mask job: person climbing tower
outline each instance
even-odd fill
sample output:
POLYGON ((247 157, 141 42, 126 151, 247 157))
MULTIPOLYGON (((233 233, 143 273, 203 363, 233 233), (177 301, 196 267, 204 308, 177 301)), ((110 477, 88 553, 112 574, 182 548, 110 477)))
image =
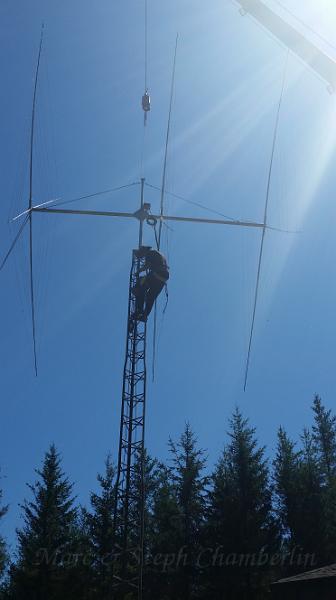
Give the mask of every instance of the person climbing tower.
POLYGON ((153 305, 169 278, 169 268, 166 259, 159 251, 155 250, 150 247, 142 246, 135 254, 140 258, 145 258, 145 264, 143 268, 139 270, 138 275, 145 270, 147 274, 138 278, 137 284, 133 287, 133 292, 136 299, 136 316, 137 320, 146 321, 152 309, 153 305))

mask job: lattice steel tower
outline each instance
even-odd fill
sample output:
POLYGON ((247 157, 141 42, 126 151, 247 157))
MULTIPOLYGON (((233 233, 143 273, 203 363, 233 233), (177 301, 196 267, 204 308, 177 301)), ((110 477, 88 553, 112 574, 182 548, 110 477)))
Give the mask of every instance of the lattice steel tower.
POLYGON ((149 204, 144 205, 144 179, 141 179, 141 205, 137 215, 140 220, 138 250, 133 250, 129 284, 129 292, 126 343, 126 350, 123 379, 121 415, 114 520, 114 539, 115 555, 119 555, 118 563, 114 568, 114 576, 113 587, 116 598, 133 591, 133 596, 140 599, 142 594, 143 551, 144 539, 144 506, 145 502, 144 479, 144 448, 146 393, 146 323, 137 319, 137 308, 134 290, 138 280, 140 270, 145 270, 145 258, 139 251, 142 245, 144 219, 148 216, 149 204))

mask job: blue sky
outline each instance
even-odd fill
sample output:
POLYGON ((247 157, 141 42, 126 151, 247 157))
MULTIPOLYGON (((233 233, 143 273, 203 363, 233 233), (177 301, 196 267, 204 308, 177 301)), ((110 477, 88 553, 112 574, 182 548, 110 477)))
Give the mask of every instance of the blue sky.
MULTIPOLYGON (((168 435, 178 436, 188 419, 213 463, 224 444, 228 418, 237 403, 256 427, 261 441, 274 451, 277 427, 282 423, 294 438, 311 420, 310 404, 315 391, 321 394, 327 406, 334 407, 335 280, 334 276, 335 234, 335 96, 329 94, 324 83, 290 54, 271 187, 269 224, 295 233, 267 232, 255 332, 247 392, 242 389, 261 232, 249 229, 173 224, 173 231, 165 230, 163 247, 170 261, 169 305, 160 328, 155 382, 148 385, 147 446, 154 455, 166 458, 168 435)), ((27 494, 26 486, 52 440, 64 455, 64 468, 75 485, 79 500, 85 503, 108 450, 116 456, 124 353, 129 270, 132 250, 137 240, 137 223, 109 219, 34 215, 34 256, 37 297, 37 338, 39 377, 34 378, 29 301, 28 238, 22 238, 1 276, 1 384, 2 408, 0 453, 5 499, 12 507, 4 523, 4 532, 11 541, 18 521, 18 504, 27 494)), ((47 2, 4 1, 1 5, 1 160, 2 168, 1 251, 5 252, 18 226, 7 221, 28 206, 29 133, 34 72, 42 20, 46 27, 39 82, 35 148, 34 203, 56 198, 68 199, 139 180, 143 122, 140 104, 144 86, 143 1, 127 0, 123 3, 76 1, 47 2)), ((146 133, 144 172, 147 182, 160 186, 175 34, 179 31, 179 42, 166 189, 235 218, 262 220, 274 124, 287 51, 228 0, 156 3, 149 0, 148 41, 149 88, 153 102, 146 133)), ((335 26, 336 11, 331 2, 315 3, 282 2, 328 40, 335 26)), ((138 186, 120 192, 77 203, 78 208, 136 210, 139 200, 138 186)), ((207 217, 206 212, 175 199, 167 198, 167 212, 207 217)), ((148 188, 146 198, 156 210, 160 194, 148 188)), ((154 243, 152 231, 147 230, 145 242, 154 243)))

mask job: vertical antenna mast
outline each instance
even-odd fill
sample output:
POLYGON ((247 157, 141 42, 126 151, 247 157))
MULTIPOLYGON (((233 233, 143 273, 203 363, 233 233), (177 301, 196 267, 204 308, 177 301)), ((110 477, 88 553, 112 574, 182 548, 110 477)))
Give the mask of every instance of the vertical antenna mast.
MULTIPOLYGON (((168 119, 166 136, 165 149, 163 169, 161 190, 160 207, 160 216, 164 215, 163 214, 164 206, 164 199, 166 179, 166 175, 167 161, 169 140, 172 109, 173 98, 175 78, 176 62, 178 39, 178 35, 177 33, 176 38, 173 65, 171 85, 170 96, 168 119)), ((162 228, 162 219, 160 219, 159 227, 158 246, 158 251, 160 248, 162 228)))

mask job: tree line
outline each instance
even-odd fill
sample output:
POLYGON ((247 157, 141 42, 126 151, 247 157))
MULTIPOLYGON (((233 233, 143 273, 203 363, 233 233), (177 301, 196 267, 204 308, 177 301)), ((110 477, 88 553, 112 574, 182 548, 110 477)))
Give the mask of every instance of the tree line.
MULTIPOLYGON (((211 473, 207 467, 207 458, 188 423, 178 440, 169 439, 169 460, 165 463, 145 454, 145 484, 146 488, 144 598, 166 600, 212 599, 239 600, 262 600, 269 597, 269 583, 281 577, 336 562, 336 416, 324 406, 319 396, 315 396, 312 406, 313 424, 311 429, 304 429, 298 441, 292 441, 282 426, 278 430, 276 454, 272 461, 266 457, 266 448, 259 443, 255 430, 237 407, 229 420, 227 441, 220 456, 211 473)), ((15 556, 9 556, 4 538, 0 538, 0 600, 66 600, 70 599, 95 600, 110 600, 113 559, 113 527, 115 468, 109 455, 105 462, 103 473, 98 475, 98 491, 91 493, 89 507, 78 506, 72 485, 62 468, 61 458, 55 446, 51 445, 44 457, 35 482, 29 485, 28 497, 21 506, 23 522, 17 532, 17 548, 15 556)), ((8 510, 0 490, 0 523, 8 510)))

